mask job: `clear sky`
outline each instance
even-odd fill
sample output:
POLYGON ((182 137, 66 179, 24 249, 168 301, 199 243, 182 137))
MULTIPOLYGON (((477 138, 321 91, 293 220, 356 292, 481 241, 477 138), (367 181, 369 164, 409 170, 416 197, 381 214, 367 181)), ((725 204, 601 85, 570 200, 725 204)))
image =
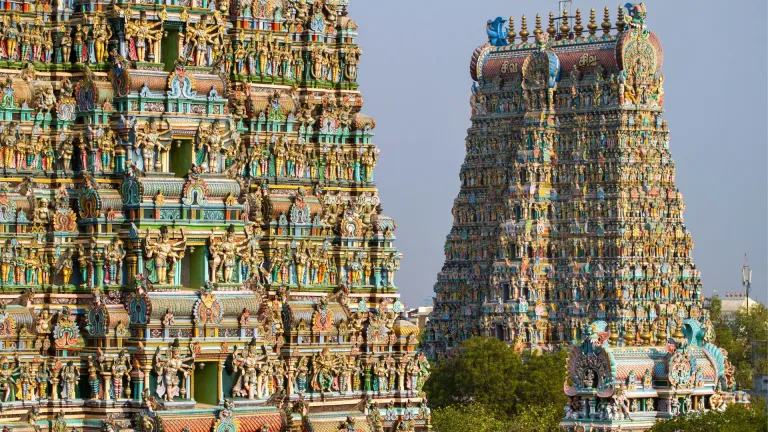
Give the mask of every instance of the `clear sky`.
MULTIPOLYGON (((671 134, 671 151, 677 167, 676 180, 687 207, 684 216, 695 243, 693 257, 702 273, 706 295, 740 290, 743 258, 747 253, 753 270, 753 297, 764 302, 768 299, 767 266, 768 257, 767 118, 768 71, 766 58, 768 10, 765 0, 712 1, 708 0, 647 0, 647 26, 659 36, 664 46, 665 108, 671 134)), ((366 113, 378 120, 375 141, 383 152, 375 174, 385 213, 398 221, 396 245, 405 256, 395 281, 408 307, 427 303, 444 258, 443 245, 452 223, 451 206, 459 190, 459 169, 464 157, 464 141, 470 122, 470 91, 469 60, 475 48, 486 41, 485 24, 488 19, 513 16, 519 32, 521 15, 526 14, 531 32, 536 12, 541 13, 545 28, 549 11, 557 11, 558 1, 526 0, 352 0, 348 13, 358 24, 363 55, 359 75, 366 113)), ((575 0, 573 6, 582 10, 586 27, 590 8, 594 7, 601 23, 604 6, 610 6, 612 23, 616 21, 618 4, 575 0)))

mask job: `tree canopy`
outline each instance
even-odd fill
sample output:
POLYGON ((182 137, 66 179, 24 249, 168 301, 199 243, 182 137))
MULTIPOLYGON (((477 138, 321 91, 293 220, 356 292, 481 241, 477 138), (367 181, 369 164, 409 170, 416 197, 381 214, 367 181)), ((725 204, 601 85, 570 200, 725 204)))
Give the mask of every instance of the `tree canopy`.
POLYGON ((768 430, 768 417, 766 413, 765 401, 757 397, 749 408, 741 404, 730 405, 724 412, 710 411, 702 413, 694 413, 659 422, 652 427, 651 432, 747 432, 759 432, 768 430))
POLYGON ((431 404, 436 407, 433 417, 437 430, 441 432, 450 432, 449 423, 481 415, 486 416, 488 423, 482 423, 483 430, 473 423, 473 430, 495 431, 497 426, 502 430, 539 431, 558 430, 557 426, 563 415, 562 408, 567 400, 562 388, 566 377, 565 361, 567 353, 561 352, 550 354, 520 354, 496 338, 474 337, 462 343, 455 358, 437 364, 425 386, 431 404))
POLYGON ((743 389, 750 389, 754 386, 752 378, 754 374, 768 374, 768 308, 759 303, 750 305, 749 312, 745 307, 736 312, 732 321, 725 320, 722 314, 722 300, 717 296, 713 296, 709 301, 710 318, 713 324, 716 335, 716 344, 727 351, 729 360, 736 368, 736 384, 743 389))

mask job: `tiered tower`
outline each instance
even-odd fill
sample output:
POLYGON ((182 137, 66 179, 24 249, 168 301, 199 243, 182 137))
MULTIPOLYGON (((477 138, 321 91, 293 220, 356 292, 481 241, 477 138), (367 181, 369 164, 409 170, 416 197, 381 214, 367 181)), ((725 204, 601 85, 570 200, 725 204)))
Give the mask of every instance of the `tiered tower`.
POLYGON ((356 44, 357 26, 347 15, 348 0, 291 0, 23 1, 1 0, 0 74, 4 77, 0 121, 0 165, 4 175, 0 183, 0 348, 0 423, 15 431, 132 428, 141 432, 176 431, 424 430, 429 427, 429 411, 419 390, 429 374, 429 363, 417 350, 418 328, 401 318, 402 308, 394 278, 401 257, 393 245, 396 222, 382 214, 373 174, 380 152, 372 143, 375 121, 360 112, 363 105, 356 78, 361 51, 356 44))
POLYGON ((445 245, 446 261, 435 286, 435 306, 426 334, 429 355, 437 359, 450 356, 457 343, 474 335, 494 336, 520 349, 549 350, 558 345, 584 342, 583 350, 574 347, 569 365, 568 395, 573 396, 570 418, 590 422, 629 420, 629 412, 643 411, 640 427, 675 412, 719 406, 733 382, 726 355, 712 344, 711 322, 702 306, 700 274, 691 258, 692 240, 683 220, 684 203, 674 181, 675 167, 669 152, 669 131, 662 117, 664 100, 663 51, 659 39, 645 27, 645 8, 641 3, 620 11, 613 25, 607 7, 601 24, 592 9, 585 29, 580 11, 558 17, 551 13, 545 29, 538 14, 531 33, 525 16, 516 35, 513 18, 487 22, 489 41, 474 52, 470 69, 473 78, 472 123, 466 142, 467 154, 461 169, 461 189, 453 207, 454 223, 445 245), (672 338, 678 354, 668 354, 664 345, 672 338), (626 397, 618 389, 622 383, 633 386, 626 397), (684 369, 682 382, 671 370, 676 367, 684 369))

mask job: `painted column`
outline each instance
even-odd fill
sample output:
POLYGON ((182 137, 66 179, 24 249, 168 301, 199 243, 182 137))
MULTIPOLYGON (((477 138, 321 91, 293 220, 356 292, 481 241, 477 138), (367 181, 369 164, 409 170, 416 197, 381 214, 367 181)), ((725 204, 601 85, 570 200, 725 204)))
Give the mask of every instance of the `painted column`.
POLYGON ((224 400, 223 387, 223 383, 224 361, 220 360, 217 364, 217 391, 219 402, 219 404, 223 404, 224 400))

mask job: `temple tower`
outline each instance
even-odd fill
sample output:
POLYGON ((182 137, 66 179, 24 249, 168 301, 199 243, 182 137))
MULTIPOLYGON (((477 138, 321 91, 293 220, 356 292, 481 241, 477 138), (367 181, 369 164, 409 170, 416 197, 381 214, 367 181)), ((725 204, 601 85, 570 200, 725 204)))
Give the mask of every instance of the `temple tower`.
POLYGON ((304 430, 428 430, 430 414, 420 390, 430 371, 425 356, 418 351, 418 328, 400 317, 403 310, 395 282, 402 255, 394 248, 396 221, 383 215, 373 174, 381 151, 373 144, 375 121, 361 112, 363 105, 356 78, 362 50, 356 44, 358 27, 348 15, 348 0, 184 0, 131 1, 74 0, 29 2, 0 0, 4 36, 0 45, 0 72, 4 76, 0 118, 0 246, 0 348, 17 356, 0 357, 0 400, 4 421, 13 431, 53 425, 54 430, 110 430, 127 426, 143 432, 195 430, 268 432, 304 430))
POLYGON ((638 428, 650 427, 655 419, 690 410, 722 408, 727 395, 744 402, 742 393, 731 393, 734 375, 725 354, 715 346, 707 311, 702 308, 701 276, 691 257, 693 241, 683 219, 684 202, 675 184, 675 166, 670 153, 669 129, 662 116, 664 103, 663 49, 657 36, 646 28, 644 4, 621 7, 614 25, 607 7, 601 24, 592 9, 585 28, 581 11, 557 17, 550 12, 547 24, 537 14, 532 32, 524 15, 517 34, 512 19, 498 18, 487 23, 488 42, 478 48, 471 58, 472 94, 472 124, 466 140, 467 154, 460 173, 461 189, 453 207, 454 223, 445 245, 446 261, 435 285, 435 306, 425 335, 429 355, 436 360, 450 356, 459 342, 475 335, 495 336, 520 350, 549 350, 571 346, 566 393, 572 397, 563 426, 579 430, 580 425, 608 424, 608 430, 628 421, 638 428))

